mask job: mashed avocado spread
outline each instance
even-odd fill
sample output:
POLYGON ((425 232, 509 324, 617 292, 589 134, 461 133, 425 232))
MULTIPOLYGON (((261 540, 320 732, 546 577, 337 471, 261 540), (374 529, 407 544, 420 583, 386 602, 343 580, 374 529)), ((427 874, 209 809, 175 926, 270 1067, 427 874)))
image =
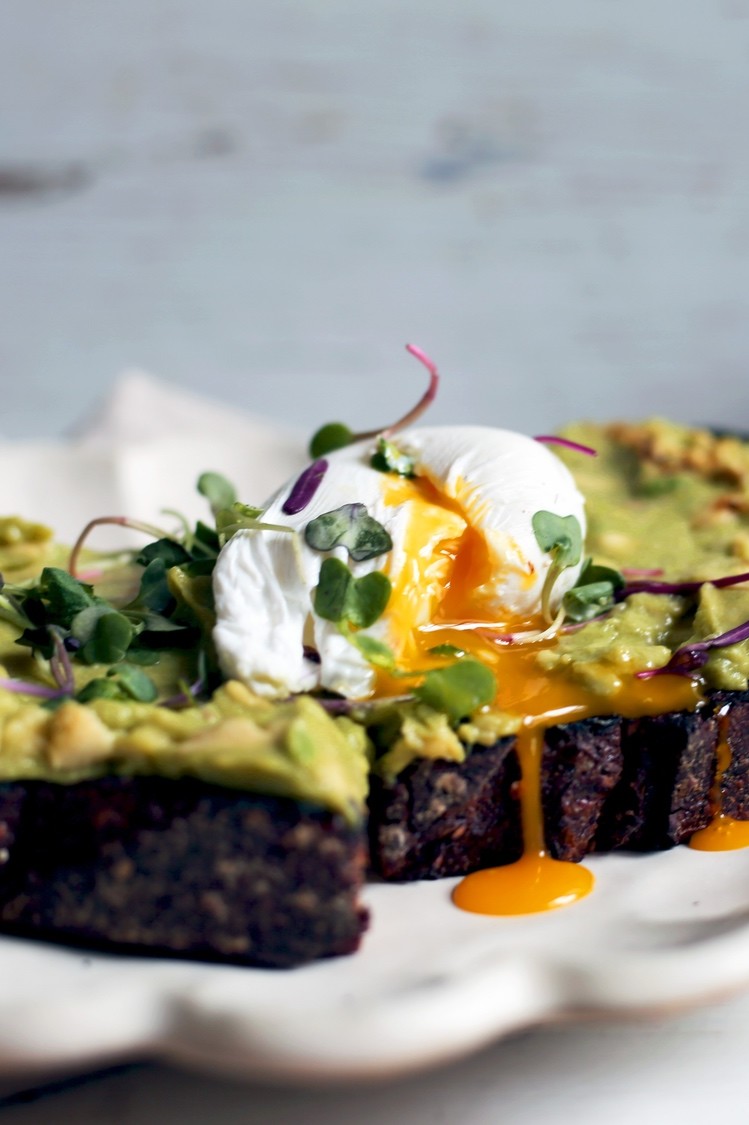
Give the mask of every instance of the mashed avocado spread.
MULTIPOLYGON (((19 635, 34 637, 35 601, 23 603, 27 630, 15 618, 13 588, 22 595, 49 568, 65 568, 66 553, 42 526, 11 517, 0 520, 0 567, 6 584, 0 638, 0 780, 44 779, 67 783, 111 773, 190 776, 236 788, 312 802, 354 819, 364 813, 372 738, 379 754, 374 768, 392 777, 418 756, 461 761, 471 743, 488 744, 518 728, 519 718, 488 707, 456 724, 421 700, 359 709, 335 719, 315 699, 304 695, 277 704, 263 701, 237 682, 217 683, 193 695, 184 686, 197 673, 190 638, 200 636, 208 652, 211 620, 209 568, 176 552, 105 564, 100 577, 113 603, 119 596, 139 629, 164 634, 151 651, 122 640, 122 666, 109 662, 123 623, 91 593, 75 606, 75 625, 64 631, 69 650, 77 656, 70 693, 59 690, 59 661, 70 667, 52 627, 53 648, 42 656, 44 640, 19 646, 19 635), (125 671, 131 657, 144 666, 154 690, 153 702, 133 691, 125 671), (142 567, 150 568, 151 578, 135 596, 142 567), (185 695, 181 706, 162 705, 180 691, 185 695), (104 636, 107 666, 96 663, 104 636), (170 629, 186 638, 170 646, 170 629), (57 659, 58 677, 49 670, 57 659)), ((710 581, 749 570, 749 446, 738 440, 657 420, 640 424, 576 425, 564 432, 568 439, 595 448, 596 458, 558 447, 585 498, 588 522, 586 552, 597 563, 631 576, 657 574, 659 581, 706 583, 691 594, 640 592, 621 598, 601 616, 561 633, 529 654, 540 670, 578 684, 606 701, 636 672, 662 668, 682 646, 719 635, 749 620, 749 586, 715 587, 710 581)), ((749 641, 713 649, 699 673, 707 689, 746 690, 749 673, 749 641)), ((47 591, 47 606, 69 595, 47 591)))

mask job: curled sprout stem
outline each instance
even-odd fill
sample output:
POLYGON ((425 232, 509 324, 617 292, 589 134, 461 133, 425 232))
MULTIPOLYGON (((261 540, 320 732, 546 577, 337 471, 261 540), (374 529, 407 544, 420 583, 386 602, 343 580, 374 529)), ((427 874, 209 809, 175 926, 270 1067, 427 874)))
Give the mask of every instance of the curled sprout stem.
POLYGON ((435 399, 439 383, 439 375, 435 364, 422 349, 416 345, 409 343, 405 345, 407 351, 423 364, 431 377, 426 391, 413 408, 398 420, 387 427, 355 434, 351 438, 351 442, 383 437, 387 439, 397 432, 412 424, 421 416, 435 399))
POLYGON ((77 578, 77 566, 80 553, 87 538, 94 528, 101 525, 112 525, 123 526, 143 533, 156 539, 164 538, 179 542, 178 536, 148 523, 121 516, 103 516, 92 519, 84 528, 73 546, 68 562, 68 570, 72 577, 77 578))

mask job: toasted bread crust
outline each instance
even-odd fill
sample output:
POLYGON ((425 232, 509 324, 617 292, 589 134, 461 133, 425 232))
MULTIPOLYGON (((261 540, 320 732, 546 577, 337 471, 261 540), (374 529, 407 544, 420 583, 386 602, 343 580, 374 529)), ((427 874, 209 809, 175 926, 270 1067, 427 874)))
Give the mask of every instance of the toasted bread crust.
MULTIPOLYGON (((686 841, 692 833, 708 824, 712 816, 711 795, 716 769, 720 711, 727 710, 732 753, 731 765, 722 777, 723 812, 749 820, 749 694, 719 693, 697 712, 680 712, 633 720, 618 717, 589 719, 548 729, 545 736, 542 776, 545 837, 548 850, 555 858, 578 861, 589 853, 627 849, 641 851, 661 850, 686 841)), ((406 880, 464 874, 491 864, 509 863, 521 854, 519 801, 514 783, 520 775, 512 738, 488 747, 472 747, 465 764, 425 761, 412 763, 391 786, 378 781, 370 798, 370 844, 373 869, 387 879, 406 880)))
POLYGON ((108 778, 67 786, 36 782, 0 785, 0 929, 11 933, 123 949, 227 960, 249 965, 288 967, 357 949, 368 914, 358 901, 366 869, 366 844, 362 830, 349 828, 340 817, 281 798, 255 796, 191 780, 175 781, 153 777, 108 778))

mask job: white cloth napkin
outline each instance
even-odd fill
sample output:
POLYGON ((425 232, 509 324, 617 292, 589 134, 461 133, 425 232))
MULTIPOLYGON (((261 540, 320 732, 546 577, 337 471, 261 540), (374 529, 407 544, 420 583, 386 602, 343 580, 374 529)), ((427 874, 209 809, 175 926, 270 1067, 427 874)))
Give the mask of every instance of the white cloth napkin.
MULTIPOLYGON (((180 389, 141 372, 125 372, 96 416, 82 424, 71 441, 0 443, 0 514, 17 514, 50 525, 59 539, 71 543, 91 518, 104 515, 127 515, 171 529, 176 521, 162 513, 165 508, 179 510, 191 521, 209 516, 206 501, 196 492, 197 477, 206 469, 221 472, 234 483, 242 502, 260 505, 306 462, 305 436, 258 417, 180 389)), ((123 545, 123 529, 102 528, 89 545, 103 549, 123 545)))

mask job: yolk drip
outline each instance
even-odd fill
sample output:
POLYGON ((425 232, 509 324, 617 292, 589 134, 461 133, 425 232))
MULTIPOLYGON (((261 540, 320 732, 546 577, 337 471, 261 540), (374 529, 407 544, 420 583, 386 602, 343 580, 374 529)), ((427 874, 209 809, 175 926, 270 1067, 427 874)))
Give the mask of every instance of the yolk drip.
MULTIPOLYGON (((413 504, 404 547, 406 559, 395 578, 388 610, 392 644, 399 669, 415 675, 445 662, 430 650, 447 644, 468 652, 493 670, 499 683, 494 705, 503 712, 523 716, 515 744, 521 771, 520 798, 524 853, 518 862, 468 875, 455 889, 453 899, 460 908, 477 913, 499 915, 531 913, 569 904, 592 890, 593 875, 579 864, 555 860, 546 853, 541 800, 541 771, 545 729, 557 723, 574 721, 605 713, 634 717, 695 708, 699 698, 695 684, 680 676, 663 676, 647 680, 630 679, 613 697, 601 698, 562 675, 542 671, 535 658, 541 647, 554 641, 526 646, 506 643, 503 633, 546 626, 542 618, 498 620, 485 590, 494 572, 486 541, 469 523, 460 505, 440 494, 427 480, 422 479, 387 482, 386 503, 413 504), (476 628, 459 627, 474 622, 476 628)), ((376 696, 399 695, 408 679, 378 672, 376 696)), ((530 567, 520 578, 530 582, 535 578, 530 567)))
POLYGON ((535 913, 570 904, 589 893, 593 885, 593 876, 587 869, 577 864, 555 860, 545 852, 541 798, 541 766, 544 738, 543 726, 528 726, 520 730, 516 745, 521 771, 521 811, 524 851, 520 859, 514 863, 475 872, 462 879, 453 892, 453 903, 466 911, 487 915, 503 915, 535 913))
POLYGON ((718 716, 719 726, 716 772, 713 786, 710 794, 711 806, 715 810, 711 823, 691 836, 688 846, 696 850, 709 851, 721 851, 736 850, 749 846, 749 821, 740 821, 722 812, 721 779, 731 763, 731 749, 728 737, 728 714, 725 710, 718 716))

